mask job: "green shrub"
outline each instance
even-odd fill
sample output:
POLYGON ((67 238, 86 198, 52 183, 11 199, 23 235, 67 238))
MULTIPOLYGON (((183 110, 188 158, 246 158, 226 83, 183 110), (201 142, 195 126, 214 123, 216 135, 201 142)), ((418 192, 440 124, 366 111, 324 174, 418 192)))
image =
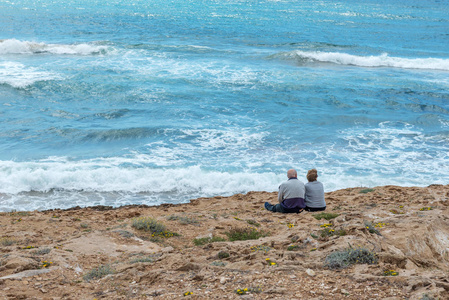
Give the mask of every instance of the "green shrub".
POLYGON ((363 189, 358 192, 361 193, 365 193, 363 194, 369 193, 374 191, 374 189, 370 188, 365 188, 367 189, 363 189))
POLYGON ((375 225, 374 225, 370 222, 365 222, 365 226, 367 230, 371 233, 374 233, 378 235, 382 235, 381 234, 375 227, 375 225))
POLYGON ((171 215, 167 217, 167 220, 178 220, 180 224, 186 225, 189 224, 198 224, 199 222, 197 219, 188 217, 186 216, 181 216, 171 215))
POLYGON ((139 258, 136 258, 130 261, 130 263, 143 263, 150 262, 150 263, 154 262, 154 259, 150 257, 143 257, 139 258))
POLYGON ((268 246, 264 245, 255 245, 257 246, 253 246, 250 248, 252 252, 261 251, 265 252, 266 253, 272 249, 268 246))
POLYGON ((336 235, 339 236, 344 236, 347 234, 345 230, 343 229, 337 230, 337 231, 327 226, 323 226, 326 225, 331 225, 329 224, 325 224, 320 227, 325 227, 325 228, 319 231, 321 237, 324 238, 336 235))
POLYGON ((289 245, 287 248, 288 251, 297 251, 299 250, 299 246, 297 245, 289 245))
POLYGON ((256 230, 258 229, 253 228, 249 227, 251 228, 235 228, 230 231, 225 233, 228 237, 230 241, 249 240, 258 239, 261 237, 267 236, 266 232, 260 231, 256 230))
POLYGON ((257 221, 253 220, 246 220, 249 225, 252 225, 256 227, 260 227, 260 225, 257 221))
POLYGON ((83 279, 87 282, 89 282, 94 279, 99 279, 109 274, 113 274, 114 272, 113 268, 109 265, 102 265, 98 267, 93 269, 83 276, 83 279))
POLYGON ((209 237, 194 239, 194 241, 193 241, 196 246, 200 246, 211 243, 217 242, 221 242, 226 241, 225 239, 217 236, 213 236, 215 237, 209 237))
POLYGON ((219 259, 227 258, 231 255, 229 253, 224 251, 220 251, 217 256, 218 256, 219 259))
POLYGON ((351 247, 342 251, 336 251, 331 253, 326 257, 325 262, 325 267, 332 269, 341 269, 346 268, 354 264, 377 264, 378 260, 376 254, 364 248, 357 248, 355 249, 351 247))
POLYGON ((17 241, 15 239, 7 238, 9 237, 4 237, 0 239, 0 245, 5 246, 10 246, 16 243, 17 241))
POLYGON ((210 264, 214 266, 218 266, 222 267, 226 266, 226 263, 224 262, 219 261, 215 261, 210 264))
POLYGON ((37 250, 32 253, 33 255, 38 256, 47 254, 51 252, 51 249, 47 248, 45 248, 37 250))
POLYGON ((155 219, 150 217, 139 217, 141 218, 137 218, 133 219, 132 223, 132 227, 136 228, 136 229, 158 234, 166 231, 166 226, 155 219))
POLYGON ((116 232, 121 236, 125 238, 130 238, 134 236, 134 234, 128 231, 124 230, 118 230, 113 232, 116 232))
POLYGON ((313 215, 314 218, 318 220, 324 219, 329 220, 335 218, 339 216, 339 214, 335 213, 327 213, 323 212, 318 214, 313 215))

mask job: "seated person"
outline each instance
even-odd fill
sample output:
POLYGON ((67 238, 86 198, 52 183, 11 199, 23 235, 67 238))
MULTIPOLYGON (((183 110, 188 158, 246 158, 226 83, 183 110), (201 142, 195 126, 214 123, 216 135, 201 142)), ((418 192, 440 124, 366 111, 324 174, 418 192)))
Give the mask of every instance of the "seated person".
POLYGON ((287 173, 288 180, 282 183, 279 187, 278 199, 279 203, 275 205, 270 204, 269 202, 265 202, 265 208, 270 211, 274 212, 289 213, 300 213, 305 207, 304 200, 305 188, 304 183, 297 179, 297 173, 295 169, 290 169, 287 173))
POLYGON ((311 212, 319 211, 323 211, 326 209, 326 205, 324 197, 324 188, 322 183, 316 180, 318 176, 316 169, 310 169, 307 174, 308 183, 305 184, 305 206, 306 204, 305 210, 311 212))

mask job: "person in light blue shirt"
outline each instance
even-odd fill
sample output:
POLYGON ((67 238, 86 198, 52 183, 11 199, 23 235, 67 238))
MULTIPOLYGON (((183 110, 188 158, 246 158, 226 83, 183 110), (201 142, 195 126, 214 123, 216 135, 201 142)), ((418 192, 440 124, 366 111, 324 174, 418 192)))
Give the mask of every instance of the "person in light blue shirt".
POLYGON ((306 204, 305 210, 311 212, 319 211, 323 211, 326 209, 326 205, 324 195, 324 187, 322 183, 316 180, 318 176, 316 169, 312 169, 308 171, 307 176, 308 183, 305 184, 305 206, 306 204))

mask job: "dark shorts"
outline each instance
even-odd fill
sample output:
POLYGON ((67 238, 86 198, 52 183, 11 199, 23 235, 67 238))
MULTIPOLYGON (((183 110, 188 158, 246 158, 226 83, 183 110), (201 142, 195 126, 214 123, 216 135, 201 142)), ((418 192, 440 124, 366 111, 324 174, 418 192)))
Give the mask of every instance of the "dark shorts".
POLYGON ((279 204, 274 205, 267 203, 266 202, 265 207, 266 209, 273 212, 288 213, 300 213, 302 210, 299 208, 288 209, 279 204))

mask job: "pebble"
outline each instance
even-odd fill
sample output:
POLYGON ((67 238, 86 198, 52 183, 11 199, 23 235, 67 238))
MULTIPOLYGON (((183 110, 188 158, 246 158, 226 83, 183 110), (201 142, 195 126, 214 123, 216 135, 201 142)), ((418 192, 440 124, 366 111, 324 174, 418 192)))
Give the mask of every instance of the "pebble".
POLYGON ((340 290, 342 294, 349 294, 349 293, 346 289, 342 289, 340 290))
POLYGON ((309 276, 314 277, 316 275, 314 271, 310 269, 307 269, 306 272, 309 276))

